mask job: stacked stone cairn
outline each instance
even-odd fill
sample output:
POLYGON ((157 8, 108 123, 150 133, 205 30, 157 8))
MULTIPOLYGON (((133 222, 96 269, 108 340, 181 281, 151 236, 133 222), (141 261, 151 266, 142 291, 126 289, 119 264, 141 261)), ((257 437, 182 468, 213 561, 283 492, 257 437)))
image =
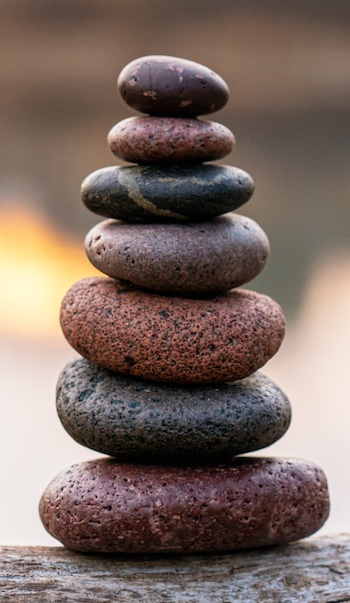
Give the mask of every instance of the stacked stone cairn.
POLYGON ((305 460, 237 455, 269 446, 284 434, 290 423, 290 405, 284 393, 269 379, 258 371, 277 351, 284 336, 285 322, 281 307, 269 297, 237 287, 251 280, 262 270, 269 256, 269 240, 254 220, 231 212, 249 200, 255 187, 252 178, 241 169, 206 162, 224 157, 234 148, 234 136, 224 125, 196 118, 221 109, 228 100, 228 86, 215 72, 191 61, 165 56, 151 56, 137 59, 125 67, 119 77, 118 88, 126 104, 145 115, 130 117, 114 126, 107 137, 114 155, 135 165, 101 168, 84 179, 81 196, 88 209, 109 219, 97 224, 86 236, 86 252, 93 265, 107 275, 84 279, 73 285, 62 302, 61 323, 65 337, 81 356, 68 364, 60 376, 57 391, 58 414, 66 431, 80 444, 110 456, 77 464, 57 476, 43 493, 39 511, 46 530, 71 550, 96 552, 144 553, 224 551, 290 542, 310 535, 324 524, 329 508, 326 479, 321 469, 305 460))

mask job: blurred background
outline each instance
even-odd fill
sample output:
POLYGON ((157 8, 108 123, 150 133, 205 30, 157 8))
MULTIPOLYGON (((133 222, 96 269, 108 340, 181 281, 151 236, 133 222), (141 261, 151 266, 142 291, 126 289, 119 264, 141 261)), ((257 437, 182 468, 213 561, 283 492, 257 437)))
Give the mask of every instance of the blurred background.
POLYGON ((55 412, 55 390, 58 374, 75 353, 64 340, 57 321, 61 298, 76 280, 96 273, 84 256, 83 241, 88 229, 104 218, 89 213, 79 199, 80 183, 91 171, 117 162, 108 149, 105 136, 118 120, 134 114, 117 95, 116 78, 126 63, 145 54, 167 54, 195 60, 217 71, 228 83, 231 93, 229 105, 211 118, 228 126, 237 138, 237 150, 222 162, 243 168, 253 176, 257 189, 252 199, 240 212, 255 219, 269 235, 272 251, 268 267, 249 286, 276 299, 285 309, 289 328, 280 352, 263 369, 290 396, 294 420, 284 439, 259 454, 303 457, 322 465, 328 477, 333 511, 322 532, 350 530, 349 430, 350 414, 349 356, 350 336, 350 209, 349 205, 350 7, 348 0, 311 0, 305 2, 266 0, 98 0, 0 0, 0 275, 0 435, 1 459, 0 544, 56 544, 43 530, 37 512, 39 497, 50 480, 62 469, 75 462, 99 456, 72 441, 61 426, 55 412))

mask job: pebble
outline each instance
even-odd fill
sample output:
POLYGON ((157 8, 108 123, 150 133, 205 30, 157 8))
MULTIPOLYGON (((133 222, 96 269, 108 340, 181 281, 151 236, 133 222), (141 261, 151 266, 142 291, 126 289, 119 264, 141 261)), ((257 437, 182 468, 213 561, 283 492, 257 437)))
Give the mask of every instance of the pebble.
POLYGON ((214 297, 191 298, 171 297, 139 290, 125 282, 103 277, 92 277, 76 282, 63 299, 61 310, 61 326, 66 339, 78 353, 98 365, 117 372, 150 380, 177 383, 201 383, 230 381, 244 378, 263 366, 278 350, 284 336, 285 324, 283 313, 279 305, 269 297, 254 292, 237 289, 214 297))
POLYGON ((137 163, 170 162, 201 162, 210 161, 222 158, 229 154, 235 147, 235 138, 232 132, 222 124, 210 121, 201 121, 196 119, 163 117, 131 117, 119 122, 112 128, 108 135, 108 144, 114 155, 126 161, 137 163))
POLYGON ((134 60, 123 68, 118 79, 118 89, 124 101, 135 110, 152 115, 161 116, 190 117, 212 113, 219 110, 227 103, 229 96, 229 91, 226 83, 219 75, 205 66, 189 60, 175 57, 159 55, 143 56, 134 60))
POLYGON ((235 210, 249 200, 254 191, 254 183, 249 174, 239 168, 209 164, 154 164, 152 165, 106 167, 95 171, 83 181, 81 189, 82 199, 88 209, 102 216, 129 221, 202 221, 235 210))
POLYGON ((40 516, 47 531, 69 549, 85 552, 106 553, 187 553, 223 551, 288 543, 310 535, 321 527, 328 516, 329 504, 326 479, 321 469, 312 463, 296 459, 240 457, 225 466, 181 466, 121 463, 114 459, 98 459, 77 464, 59 474, 46 489, 40 502, 40 516))
POLYGON ((266 447, 273 443, 283 435, 289 427, 291 412, 289 401, 283 393, 271 380, 259 373, 235 382, 203 386, 173 386, 132 379, 97 366, 82 357, 69 362, 59 377, 57 388, 57 411, 64 428, 75 441, 96 451, 120 458, 139 459, 150 459, 154 462, 164 462, 164 458, 193 460, 206 458, 210 461, 225 458, 266 447))
POLYGON ((223 215, 207 222, 184 224, 133 224, 112 220, 106 220, 96 225, 87 235, 85 242, 85 250, 90 261, 97 269, 113 278, 124 279, 139 287, 168 293, 187 294, 219 292, 231 289, 248 282, 258 275, 264 267, 269 257, 269 245, 268 238, 258 224, 249 218, 232 213, 223 215))

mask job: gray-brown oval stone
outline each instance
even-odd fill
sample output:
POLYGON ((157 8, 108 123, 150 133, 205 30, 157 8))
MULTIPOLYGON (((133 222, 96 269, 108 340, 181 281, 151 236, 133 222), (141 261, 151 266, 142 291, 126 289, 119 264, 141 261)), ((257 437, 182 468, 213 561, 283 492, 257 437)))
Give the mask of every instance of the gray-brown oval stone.
POLYGON ((97 224, 88 234, 85 240, 85 250, 90 261, 97 269, 113 278, 124 279, 139 287, 164 292, 180 294, 210 293, 228 290, 248 282, 257 276, 265 266, 269 256, 269 242, 263 230, 250 218, 231 213, 206 222, 185 224, 131 224, 110 220, 97 224))
POLYGON ((328 516, 329 504, 326 479, 321 469, 312 463, 295 459, 253 458, 241 457, 227 465, 217 466, 168 466, 122 463, 112 459, 101 459, 75 465, 59 474, 46 489, 40 501, 40 516, 47 531, 69 549, 97 553, 189 553, 230 550, 281 544, 307 537, 320 528, 328 516))
POLYGON ((136 289, 124 282, 104 277, 94 277, 78 281, 66 294, 61 306, 61 325, 66 339, 80 354, 96 364, 117 372, 151 380, 178 383, 197 383, 220 382, 241 379, 251 374, 266 363, 278 351, 284 335, 285 323, 283 313, 279 305, 267 296, 249 291, 237 289, 217 296, 197 298, 171 297, 136 289))
POLYGON ((178 386, 133 379, 99 367, 82 357, 70 362, 61 373, 57 386, 57 411, 64 428, 79 443, 96 451, 120 458, 139 459, 163 463, 165 458, 190 461, 208 459, 211 463, 216 459, 228 459, 235 455, 259 449, 272 444, 285 433, 290 423, 291 411, 289 401, 283 393, 271 380, 259 373, 237 382, 202 386, 178 386))
POLYGON ((201 162, 210 161, 224 157, 232 151, 235 145, 235 138, 231 131, 220 123, 209 121, 201 121, 196 119, 161 117, 131 117, 117 123, 108 134, 108 143, 112 153, 121 159, 135 163, 174 162, 201 162))

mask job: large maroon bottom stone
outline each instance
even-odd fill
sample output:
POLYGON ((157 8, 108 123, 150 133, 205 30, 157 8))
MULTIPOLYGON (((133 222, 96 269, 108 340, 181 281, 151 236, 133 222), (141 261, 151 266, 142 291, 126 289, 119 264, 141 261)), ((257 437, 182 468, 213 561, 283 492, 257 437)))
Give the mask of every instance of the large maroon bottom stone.
POLYGON ((77 551, 119 553, 148 553, 171 552, 184 553, 222 551, 286 543, 308 536, 320 528, 328 516, 329 504, 326 479, 321 469, 305 460, 239 457, 228 465, 216 466, 160 466, 122 463, 110 458, 87 462, 75 465, 59 474, 46 489, 40 503, 40 515, 46 529, 66 547, 77 551))

